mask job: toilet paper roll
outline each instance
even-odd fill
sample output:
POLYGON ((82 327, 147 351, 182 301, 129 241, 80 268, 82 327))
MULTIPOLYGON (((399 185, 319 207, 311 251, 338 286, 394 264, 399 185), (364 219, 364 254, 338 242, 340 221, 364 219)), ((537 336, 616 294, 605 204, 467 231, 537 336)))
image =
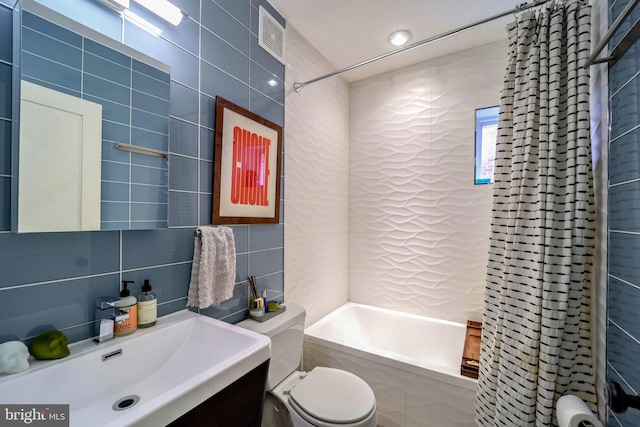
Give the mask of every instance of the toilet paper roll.
POLYGON ((566 395, 559 398, 557 402, 556 409, 557 416, 559 427, 578 427, 587 426, 604 427, 598 419, 592 412, 584 401, 578 397, 573 395, 566 395))

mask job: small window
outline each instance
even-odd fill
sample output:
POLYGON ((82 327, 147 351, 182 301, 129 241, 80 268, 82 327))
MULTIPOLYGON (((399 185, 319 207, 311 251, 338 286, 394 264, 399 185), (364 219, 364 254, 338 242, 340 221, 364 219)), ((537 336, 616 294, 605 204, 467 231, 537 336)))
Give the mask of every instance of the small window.
POLYGON ((493 182, 495 163, 499 106, 477 109, 475 110, 475 184, 487 184, 493 182))

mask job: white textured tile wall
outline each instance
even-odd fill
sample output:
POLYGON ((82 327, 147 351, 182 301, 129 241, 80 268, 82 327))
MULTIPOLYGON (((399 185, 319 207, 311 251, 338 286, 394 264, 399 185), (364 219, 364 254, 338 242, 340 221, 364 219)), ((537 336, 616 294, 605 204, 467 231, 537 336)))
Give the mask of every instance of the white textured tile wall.
POLYGON ((348 235, 349 219, 348 215, 349 145, 349 86, 343 77, 335 77, 308 86, 298 93, 293 90, 293 82, 303 82, 334 70, 332 66, 309 44, 293 26, 287 24, 287 50, 284 148, 286 176, 284 193, 285 209, 285 300, 303 305, 307 312, 306 321, 309 325, 348 301, 348 235))
POLYGON ((349 229, 349 297, 350 301, 456 321, 481 320, 489 239, 492 185, 474 185, 474 109, 497 105, 506 63, 506 41, 501 41, 432 60, 351 84, 350 120, 349 229))

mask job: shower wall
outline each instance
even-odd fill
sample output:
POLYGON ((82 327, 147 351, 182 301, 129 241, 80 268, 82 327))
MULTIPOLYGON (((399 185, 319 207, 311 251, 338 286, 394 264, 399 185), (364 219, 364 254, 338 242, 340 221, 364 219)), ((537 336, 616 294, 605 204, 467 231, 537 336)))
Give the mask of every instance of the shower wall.
POLYGON ((506 63, 507 44, 505 40, 442 57, 354 83, 351 87, 350 120, 349 229, 349 297, 350 301, 455 321, 481 320, 489 238, 492 184, 474 185, 474 109, 497 105, 506 63))
POLYGON ((301 35, 290 23, 287 27, 287 64, 285 78, 286 89, 285 100, 285 146, 284 150, 287 179, 285 183, 285 280, 286 300, 300 304, 308 311, 306 321, 309 325, 348 301, 348 243, 349 93, 348 82, 342 77, 335 77, 306 87, 298 94, 292 88, 294 82, 302 82, 335 70, 301 35))

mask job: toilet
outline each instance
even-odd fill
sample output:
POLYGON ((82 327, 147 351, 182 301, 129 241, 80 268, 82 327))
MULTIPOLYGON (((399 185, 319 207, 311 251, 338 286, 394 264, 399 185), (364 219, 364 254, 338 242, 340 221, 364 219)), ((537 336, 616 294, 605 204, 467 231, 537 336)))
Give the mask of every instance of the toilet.
POLYGON ((374 393, 366 382, 352 373, 338 369, 323 367, 317 367, 308 372, 297 371, 301 359, 304 334, 305 311, 301 306, 286 303, 286 311, 262 322, 249 319, 241 322, 236 325, 267 336, 271 339, 271 357, 268 374, 262 426, 277 427, 376 427, 376 405, 374 393))

